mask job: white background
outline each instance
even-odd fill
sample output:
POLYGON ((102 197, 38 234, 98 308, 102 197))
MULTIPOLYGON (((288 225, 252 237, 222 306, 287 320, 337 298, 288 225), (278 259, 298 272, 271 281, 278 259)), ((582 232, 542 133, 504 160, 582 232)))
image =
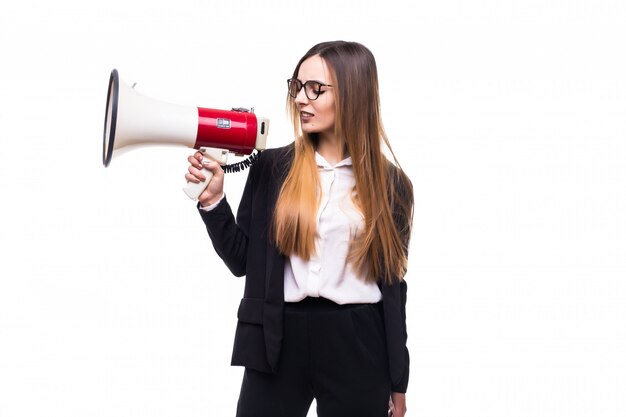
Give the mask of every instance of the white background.
MULTIPOLYGON (((118 157, 105 169, 101 163, 102 130, 109 73, 114 68, 140 92, 163 101, 214 108, 255 107, 257 114, 271 119, 270 148, 291 142, 292 132, 284 111, 286 82, 299 58, 316 42, 339 39, 360 41, 371 49, 378 60, 384 122, 395 151, 414 184, 416 201, 409 271, 408 328, 412 362, 407 415, 435 417, 623 417, 626 413, 626 61, 626 4, 618 0, 446 0, 410 2, 388 1, 129 1, 27 0, 4 2, 0 16, 0 417, 234 416, 242 370, 229 366, 236 313, 244 281, 232 277, 215 254, 193 203, 182 193, 188 148, 148 147, 118 157)), ((227 175, 227 194, 236 209, 246 173, 227 175)))

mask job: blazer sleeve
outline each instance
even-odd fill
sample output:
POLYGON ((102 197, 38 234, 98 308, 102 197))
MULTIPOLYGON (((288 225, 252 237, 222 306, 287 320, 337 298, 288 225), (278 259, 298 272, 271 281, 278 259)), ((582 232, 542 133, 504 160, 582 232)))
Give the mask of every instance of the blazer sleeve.
POLYGON ((236 220, 226 197, 211 211, 200 210, 198 203, 198 210, 205 225, 215 250, 225 264, 234 275, 239 277, 246 274, 246 267, 251 208, 252 198, 255 186, 256 171, 258 162, 250 168, 240 204, 236 220))
POLYGON ((408 349, 406 345, 407 339, 406 314, 406 304, 407 286, 405 280, 391 285, 383 284, 381 289, 383 294, 383 304, 385 328, 387 341, 387 348, 389 360, 389 366, 391 381, 391 388, 392 392, 405 393, 408 387, 410 358, 408 349))
MULTIPOLYGON (((383 303, 391 379, 393 392, 405 393, 408 387, 410 359, 406 343, 408 338, 406 320, 407 282, 401 276, 402 280, 395 280, 393 284, 384 284, 380 287, 383 294, 383 303)), ((412 184, 408 178, 402 171, 394 169, 392 176, 394 185, 394 195, 392 201, 394 221, 400 236, 407 259, 411 233, 414 201, 412 184)))

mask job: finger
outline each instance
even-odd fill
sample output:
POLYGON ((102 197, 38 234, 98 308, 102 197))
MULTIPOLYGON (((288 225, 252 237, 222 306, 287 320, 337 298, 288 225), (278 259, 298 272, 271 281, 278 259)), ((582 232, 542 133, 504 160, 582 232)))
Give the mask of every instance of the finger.
POLYGON ((189 156, 187 159, 191 166, 192 166, 198 169, 201 169, 202 167, 201 158, 199 161, 195 156, 189 156))
POLYGON ((389 417, 393 417, 394 415, 395 407, 391 397, 389 399, 388 407, 389 405, 388 416, 389 417))
POLYGON ((223 174, 223 171, 219 163, 210 160, 206 160, 202 162, 203 168, 205 168, 210 171, 215 176, 219 176, 223 174))
POLYGON ((196 177, 188 173, 186 173, 185 176, 185 178, 187 182, 191 182, 196 184, 200 183, 200 180, 196 177))
POLYGON ((188 174, 185 174, 187 179, 187 175, 189 175, 189 174, 194 177, 198 180, 198 182, 204 181, 206 180, 206 176, 198 169, 192 166, 188 166, 188 174))

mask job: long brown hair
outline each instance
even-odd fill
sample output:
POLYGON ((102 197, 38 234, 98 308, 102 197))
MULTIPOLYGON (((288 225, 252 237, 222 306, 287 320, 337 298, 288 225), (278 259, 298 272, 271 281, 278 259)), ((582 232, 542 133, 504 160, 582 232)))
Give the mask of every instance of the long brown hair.
MULTIPOLYGON (((352 243, 348 261, 352 262, 368 281, 383 281, 389 284, 402 280, 406 271, 408 243, 412 221, 413 199, 410 182, 399 167, 382 125, 376 63, 372 52, 360 43, 336 41, 317 44, 299 60, 292 77, 297 78, 301 64, 310 57, 319 55, 329 67, 335 98, 335 133, 343 148, 352 158, 356 184, 355 203, 364 216, 365 229, 352 243), (391 152, 395 166, 384 156, 383 145, 391 152)), ((274 215, 274 234, 277 246, 284 255, 296 254, 307 261, 315 253, 316 217, 321 195, 320 181, 315 160, 317 134, 308 134, 301 131, 299 109, 294 99, 287 94, 287 108, 293 122, 296 137, 294 159, 278 198, 274 215)))

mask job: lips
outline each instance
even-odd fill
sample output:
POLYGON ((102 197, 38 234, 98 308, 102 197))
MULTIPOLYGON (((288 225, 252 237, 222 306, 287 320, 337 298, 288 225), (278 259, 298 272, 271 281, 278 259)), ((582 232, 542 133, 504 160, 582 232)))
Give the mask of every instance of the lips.
POLYGON ((301 120, 305 122, 310 120, 310 119, 315 116, 311 113, 303 111, 301 111, 301 120))

